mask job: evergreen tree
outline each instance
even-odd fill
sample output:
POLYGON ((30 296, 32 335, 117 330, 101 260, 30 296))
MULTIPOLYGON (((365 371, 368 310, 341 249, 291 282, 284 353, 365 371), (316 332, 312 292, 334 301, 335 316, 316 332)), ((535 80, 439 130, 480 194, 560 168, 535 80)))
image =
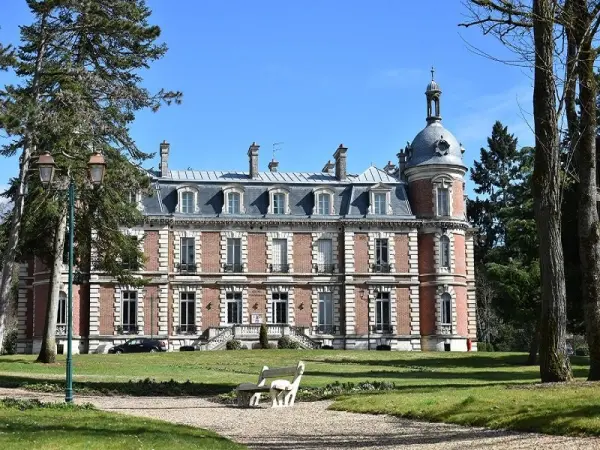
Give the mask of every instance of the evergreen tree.
MULTIPOLYGON (((129 200, 130 191, 148 190, 148 179, 138 166, 151 155, 140 150, 129 135, 129 127, 138 110, 148 108, 156 111, 162 103, 180 102, 181 93, 161 91, 153 95, 141 86, 140 71, 165 54, 166 46, 157 43, 161 30, 147 22, 151 12, 143 0, 28 0, 35 23, 22 29, 22 43, 19 54, 19 63, 27 67, 27 61, 42 59, 44 70, 40 72, 42 95, 32 101, 26 90, 12 88, 7 90, 11 105, 10 115, 5 115, 4 123, 20 122, 24 105, 32 104, 44 111, 43 120, 37 117, 30 127, 36 131, 35 152, 50 151, 63 174, 69 172, 76 184, 78 209, 75 233, 77 237, 77 258, 83 271, 88 273, 92 268, 107 271, 128 284, 140 282, 120 262, 125 257, 133 257, 137 262, 143 258, 136 245, 120 231, 120 227, 134 225, 142 220, 141 214, 129 200), (101 189, 92 189, 85 180, 86 164, 92 150, 103 150, 107 164, 105 182, 101 189), (92 232, 99 257, 95 262, 91 260, 92 232), (46 46, 51 50, 40 52, 46 46)), ((63 259, 59 249, 64 247, 64 233, 61 229, 66 209, 64 195, 47 196, 38 184, 39 198, 46 196, 41 205, 56 220, 46 222, 53 225, 54 231, 45 236, 54 236, 52 257, 63 259)), ((39 360, 51 362, 55 354, 54 327, 48 327, 39 360)), ((57 314, 58 291, 53 294, 48 301, 47 326, 57 314)), ((22 140, 18 127, 14 127, 15 141, 5 149, 5 153, 21 148, 22 140)), ((52 285, 58 284, 60 274, 54 274, 52 285)), ((25 177, 24 183, 36 185, 36 181, 25 177)), ((36 209, 34 194, 28 208, 36 209)), ((32 79, 31 70, 21 74, 32 79)))

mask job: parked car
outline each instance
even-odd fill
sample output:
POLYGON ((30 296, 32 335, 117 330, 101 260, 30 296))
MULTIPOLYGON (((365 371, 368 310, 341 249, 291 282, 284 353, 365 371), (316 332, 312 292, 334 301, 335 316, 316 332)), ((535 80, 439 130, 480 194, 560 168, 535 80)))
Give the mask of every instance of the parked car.
POLYGON ((118 354, 123 353, 157 352, 167 351, 167 343, 163 341, 155 340, 147 338, 135 338, 129 340, 122 344, 109 349, 108 353, 118 354))
POLYGON ((184 345, 186 346, 181 346, 179 350, 182 351, 195 351, 200 350, 200 347, 197 345, 184 345))

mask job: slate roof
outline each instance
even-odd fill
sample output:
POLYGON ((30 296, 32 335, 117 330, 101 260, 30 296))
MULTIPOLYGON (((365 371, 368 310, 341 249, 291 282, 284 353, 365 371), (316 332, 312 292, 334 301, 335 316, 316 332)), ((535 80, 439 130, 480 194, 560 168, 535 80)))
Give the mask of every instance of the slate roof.
POLYGON ((171 170, 164 176, 154 173, 153 180, 155 187, 153 195, 144 197, 142 204, 146 215, 157 215, 179 217, 223 217, 224 196, 223 187, 231 185, 241 186, 244 190, 243 200, 245 211, 239 218, 268 217, 269 189, 274 186, 282 186, 289 191, 290 214, 283 217, 311 217, 315 199, 314 192, 315 188, 322 186, 333 192, 334 216, 317 216, 321 218, 358 217, 366 217, 369 205, 369 188, 382 183, 391 188, 391 205, 393 214, 384 216, 367 215, 370 217, 382 217, 403 219, 414 218, 408 200, 405 183, 375 167, 371 166, 361 174, 348 175, 347 180, 341 181, 337 180, 334 174, 313 172, 260 172, 257 178, 251 179, 248 172, 180 170, 171 170), (177 189, 182 186, 194 186, 198 191, 199 213, 187 214, 175 212, 178 199, 177 189))

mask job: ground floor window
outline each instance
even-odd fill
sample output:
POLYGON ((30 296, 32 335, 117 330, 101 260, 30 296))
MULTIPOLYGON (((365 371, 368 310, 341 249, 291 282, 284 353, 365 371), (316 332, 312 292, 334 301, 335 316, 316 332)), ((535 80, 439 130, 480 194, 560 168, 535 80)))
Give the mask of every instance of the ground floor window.
POLYGON ((242 324, 242 292, 229 292, 226 294, 227 310, 227 324, 242 324))
POLYGON ((333 333, 333 300, 331 292, 319 292, 318 317, 318 333, 325 333, 329 334, 333 333))
POLYGON ((272 293, 272 323, 277 324, 286 324, 288 315, 287 313, 288 303, 288 293, 272 293))
POLYGON ((65 293, 61 292, 59 295, 59 299, 57 317, 57 322, 56 322, 58 326, 63 326, 67 324, 67 297, 65 293))
POLYGON ((196 329, 195 320, 195 307, 196 303, 195 298, 195 292, 180 292, 180 299, 179 312, 180 316, 179 321, 180 330, 179 328, 180 333, 195 333, 196 329))
POLYGON ((137 333, 137 291, 124 291, 122 294, 122 329, 124 333, 137 333))
POLYGON ((391 319, 390 300, 390 296, 388 292, 378 292, 376 297, 376 301, 375 305, 376 309, 375 326, 375 330, 379 332, 391 332, 391 319))

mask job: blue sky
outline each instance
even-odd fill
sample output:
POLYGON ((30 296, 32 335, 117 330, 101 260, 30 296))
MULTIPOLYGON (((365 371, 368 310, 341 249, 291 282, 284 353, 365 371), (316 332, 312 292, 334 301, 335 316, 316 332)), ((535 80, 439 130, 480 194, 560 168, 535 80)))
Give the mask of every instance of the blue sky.
MULTIPOLYGON (((443 89, 441 108, 444 124, 463 144, 468 167, 477 158, 495 120, 501 120, 519 139, 521 145, 531 145, 531 73, 478 56, 469 49, 468 43, 500 58, 511 56, 492 37, 483 37, 478 29, 458 28, 466 12, 461 0, 432 0, 425 2, 382 0, 279 1, 273 0, 148 0, 153 11, 152 22, 162 27, 162 39, 170 47, 167 56, 144 73, 145 85, 152 90, 164 88, 184 91, 183 105, 162 108, 158 113, 140 112, 130 131, 144 151, 157 152, 162 139, 171 143, 170 168, 181 169, 248 170, 247 147, 254 141, 260 144, 260 168, 265 171, 272 156, 273 142, 283 142, 276 155, 281 171, 319 171, 341 142, 348 147, 348 171, 359 174, 372 163, 382 168, 388 160, 396 161, 396 153, 425 126, 425 91, 433 64, 436 69, 436 79, 443 89)), ((0 42, 18 44, 18 25, 31 21, 24 0, 3 1, 0 19, 0 42)), ((0 185, 17 173, 17 160, 0 165, 0 185)), ((0 72, 0 85, 14 81, 13 75, 0 72)), ((467 181, 468 192, 472 192, 472 182, 467 181)), ((156 157, 147 167, 158 165, 156 157)))

